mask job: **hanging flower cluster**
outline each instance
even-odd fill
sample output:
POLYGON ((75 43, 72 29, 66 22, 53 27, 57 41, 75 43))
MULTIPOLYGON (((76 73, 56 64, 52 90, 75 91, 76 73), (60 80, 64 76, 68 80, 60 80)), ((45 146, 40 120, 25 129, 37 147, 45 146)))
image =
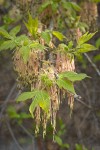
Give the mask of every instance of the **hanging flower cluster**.
MULTIPOLYGON (((51 118, 51 123, 53 127, 54 132, 55 132, 56 124, 56 115, 59 108, 59 106, 62 100, 65 96, 67 93, 68 99, 68 103, 71 109, 73 109, 74 97, 73 93, 71 93, 71 90, 67 91, 63 87, 64 86, 59 84, 66 84, 64 83, 60 83, 60 79, 58 82, 58 75, 63 72, 69 71, 74 71, 75 69, 74 58, 70 53, 68 54, 63 52, 64 47, 61 45, 57 48, 56 49, 54 45, 51 41, 50 47, 46 49, 41 51, 41 46, 39 45, 40 47, 31 48, 28 58, 27 62, 23 61, 23 52, 22 48, 18 47, 14 54, 13 61, 14 59, 14 67, 17 73, 18 73, 18 77, 17 79, 19 88, 27 86, 31 86, 31 91, 38 90, 37 95, 40 94, 40 97, 44 103, 43 105, 46 105, 46 106, 42 106, 36 102, 37 103, 34 111, 35 115, 36 127, 36 133, 40 132, 39 131, 39 127, 42 121, 43 127, 43 132, 45 136, 46 131, 46 127, 48 119, 51 118), (46 100, 44 95, 48 93, 47 98, 47 102, 45 102, 46 100), (42 109, 46 110, 47 105, 48 105, 47 112, 42 110, 42 109), (44 114, 42 116, 42 118, 40 114, 44 114), (49 52, 49 49, 53 49, 51 50, 49 52), (59 86, 62 86, 60 89, 59 86), (46 91, 47 93, 43 92, 46 91), (49 103, 48 104, 45 104, 45 103, 49 103)), ((45 46, 45 42, 43 38, 41 39, 40 37, 38 44, 45 46)), ((72 89, 73 87, 72 82, 68 81, 68 86, 72 85, 72 89)), ((33 115, 33 111, 30 106, 30 111, 33 115)), ((27 51, 24 46, 24 52, 25 50, 27 51)))

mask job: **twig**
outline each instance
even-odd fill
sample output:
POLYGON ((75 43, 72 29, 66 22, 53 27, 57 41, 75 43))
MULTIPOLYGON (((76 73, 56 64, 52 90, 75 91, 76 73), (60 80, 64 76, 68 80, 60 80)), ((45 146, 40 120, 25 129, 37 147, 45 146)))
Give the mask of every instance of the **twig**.
POLYGON ((100 134, 99 124, 96 116, 94 112, 93 111, 93 116, 95 124, 96 131, 97 135, 99 133, 100 134))
POLYGON ((0 119, 6 107, 6 105, 8 102, 12 94, 16 87, 16 83, 15 82, 11 89, 3 104, 2 107, 3 107, 0 114, 0 119))
POLYGON ((92 109, 92 106, 89 105, 84 102, 78 98, 75 98, 75 99, 86 107, 90 109, 92 109))
POLYGON ((32 144, 34 148, 35 146, 35 150, 37 149, 37 147, 35 139, 33 135, 21 124, 19 124, 19 125, 28 136, 32 139, 32 144))
POLYGON ((34 140, 34 136, 21 124, 19 124, 19 125, 30 138, 32 138, 32 140, 34 140))
POLYGON ((97 67, 92 61, 88 55, 89 54, 84 53, 85 56, 91 64, 95 70, 98 75, 100 76, 100 71, 97 67))
MULTIPOLYGON (((16 83, 15 82, 11 89, 3 104, 2 107, 0 115, 0 120, 1 120, 4 110, 5 112, 6 106, 7 104, 10 99, 10 98, 16 87, 16 83)), ((0 125, 1 127, 1 123, 0 125)))
MULTIPOLYGON (((16 102, 12 99, 13 100, 10 100, 6 103, 14 103, 16 102)), ((3 105, 5 100, 0 100, 0 104, 3 105)))
POLYGON ((19 149, 19 150, 23 150, 21 146, 19 144, 17 140, 18 139, 16 139, 14 134, 8 121, 6 121, 7 126, 10 133, 16 145, 19 149))
POLYGON ((82 150, 86 150, 83 139, 82 133, 80 128, 77 128, 77 135, 81 144, 82 144, 82 150))
MULTIPOLYGON (((10 98, 16 88, 16 84, 15 82, 9 93, 7 97, 4 102, 3 106, 1 110, 0 117, 0 121, 1 119, 3 114, 6 108, 7 103, 10 101, 10 98)), ((16 96, 15 98, 16 100, 16 97, 22 92, 20 91, 19 91, 16 96)), ((2 122, 1 120, 0 125, 1 127, 2 122)))
MULTIPOLYGON (((30 133, 22 124, 18 125, 24 130, 29 137, 31 137, 35 148, 35 150, 38 150, 38 147, 37 147, 35 139, 33 135, 31 134, 30 133)), ((43 143, 42 144, 42 150, 45 150, 45 147, 43 143)))
POLYGON ((85 115, 79 127, 81 128, 84 122, 89 115, 90 115, 91 111, 90 108, 85 115))
POLYGON ((77 125, 77 135, 79 140, 82 145, 84 145, 83 140, 82 133, 80 129, 80 127, 79 129, 77 125))
MULTIPOLYGON (((86 82, 83 81, 81 82, 86 93, 85 96, 85 100, 87 98, 89 105, 91 105, 91 100, 89 91, 86 89, 88 89, 88 85, 87 87, 86 82)), ((83 91, 82 93, 84 94, 83 91)))

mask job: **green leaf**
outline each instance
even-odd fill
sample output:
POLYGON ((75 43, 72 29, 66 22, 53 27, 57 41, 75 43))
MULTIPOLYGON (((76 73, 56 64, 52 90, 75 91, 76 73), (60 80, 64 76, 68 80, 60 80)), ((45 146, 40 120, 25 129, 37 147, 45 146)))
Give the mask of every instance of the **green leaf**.
POLYGON ((46 91, 38 90, 37 90, 35 94, 35 95, 34 99, 38 101, 39 106, 45 111, 47 112, 50 106, 50 98, 47 92, 46 91))
POLYGON ((69 49, 73 47, 73 42, 71 40, 68 44, 68 47, 69 49))
POLYGON ((25 21, 25 25, 28 30, 31 34, 31 35, 36 36, 36 34, 38 30, 38 25, 39 23, 37 18, 33 19, 30 13, 29 12, 29 16, 27 24, 25 21))
POLYGON ((33 118, 33 113, 35 109, 38 105, 46 112, 48 112, 48 111, 50 107, 50 98, 49 94, 45 91, 41 90, 34 90, 33 93, 34 91, 34 96, 33 101, 30 106, 29 110, 33 118))
POLYGON ((96 43, 96 47, 99 48, 100 46, 100 38, 98 39, 97 39, 96 43))
POLYGON ((78 25, 81 32, 82 30, 82 33, 86 33, 86 30, 89 30, 89 26, 85 23, 83 22, 79 22, 78 25))
POLYGON ((22 46, 20 47, 24 46, 28 46, 30 43, 30 39, 27 37, 29 36, 27 36, 23 34, 24 35, 21 35, 17 37, 13 37, 12 41, 14 41, 12 42, 16 44, 16 46, 22 46))
POLYGON ((22 57, 24 61, 24 63, 28 63, 27 62, 29 58, 30 51, 30 47, 26 46, 23 46, 20 48, 20 52, 22 57))
POLYGON ((7 109, 7 114, 8 114, 10 118, 14 118, 19 119, 20 117, 20 115, 18 113, 17 115, 16 108, 12 106, 9 106, 7 109))
POLYGON ((34 42, 30 44, 30 48, 34 48, 32 49, 40 51, 45 49, 47 48, 43 45, 37 42, 34 42))
POLYGON ((77 43, 79 44, 77 45, 81 45, 86 42, 90 40, 96 33, 97 32, 93 33, 89 33, 87 32, 82 36, 80 37, 77 43))
POLYGON ((86 78, 86 77, 90 77, 88 76, 87 75, 83 73, 79 73, 79 74, 75 72, 69 71, 66 72, 63 72, 59 75, 61 79, 62 78, 66 78, 71 81, 73 82, 76 81, 80 81, 86 78))
POLYGON ((33 118, 34 118, 33 112, 34 114, 35 109, 38 105, 38 103, 37 99, 33 99, 33 100, 29 108, 30 113, 33 118))
POLYGON ((20 119, 26 119, 31 118, 31 115, 29 114, 25 114, 27 113, 23 112, 18 115, 20 115, 20 119))
POLYGON ((50 0, 44 3, 43 4, 43 5, 41 6, 44 10, 48 5, 53 4, 53 1, 50 0))
POLYGON ((67 2, 63 1, 62 4, 63 8, 67 9, 68 10, 73 10, 74 8, 74 11, 80 11, 82 9, 79 7, 80 6, 73 2, 67 2))
POLYGON ((39 13, 40 13, 50 5, 54 4, 53 3, 53 1, 52 0, 48 0, 42 4, 39 9, 39 13))
POLYGON ((91 0, 92 2, 96 2, 96 3, 100 2, 100 0, 91 0))
POLYGON ((4 41, 0 46, 0 51, 9 49, 13 49, 15 46, 15 44, 11 41, 13 40, 7 40, 9 41, 4 41))
POLYGON ((1 27, 0 28, 0 35, 1 35, 6 38, 9 39, 11 39, 11 37, 6 30, 1 27))
POLYGON ((18 113, 16 112, 16 108, 14 106, 10 106, 7 108, 7 112, 9 116, 9 117, 14 119, 14 118, 18 119, 22 119, 31 118, 31 115, 30 114, 26 114, 25 112, 18 113))
POLYGON ((75 146, 76 149, 74 150, 82 150, 83 149, 82 146, 83 145, 77 144, 75 146))
POLYGON ((24 101, 28 99, 30 99, 34 97, 34 92, 23 92, 21 95, 20 94, 16 100, 17 102, 24 101))
POLYGON ((100 54, 99 54, 95 56, 94 55, 93 61, 96 62, 100 61, 100 54))
POLYGON ((91 51, 96 50, 98 49, 94 46, 90 44, 82 44, 81 47, 75 52, 82 53, 88 52, 91 51))
POLYGON ((57 1, 53 1, 52 5, 51 3, 52 10, 55 14, 56 13, 58 9, 59 5, 59 2, 57 1))
POLYGON ((5 40, 4 39, 0 39, 0 47, 2 45, 5 40))
POLYGON ((67 51, 68 53, 69 47, 67 45, 62 43, 63 44, 59 44, 58 46, 58 50, 62 52, 63 51, 67 51))
POLYGON ((47 44, 49 44, 51 39, 50 34, 48 31, 43 32, 41 33, 41 37, 44 39, 47 44))
POLYGON ((72 9, 72 7, 71 2, 68 2, 62 1, 62 4, 63 8, 68 9, 66 10, 72 9))
POLYGON ((75 8, 76 11, 80 11, 81 10, 80 6, 73 2, 70 2, 74 10, 75 8))
POLYGON ((13 36, 17 35, 20 30, 21 26, 20 25, 15 27, 9 32, 10 35, 13 36))
POLYGON ((64 38, 66 38, 63 34, 57 31, 53 31, 52 34, 61 41, 63 41, 64 38))
POLYGON ((59 77, 57 81, 57 84, 61 90, 63 88, 66 90, 74 94, 75 94, 75 90, 72 82, 68 80, 66 80, 61 77, 62 78, 59 77))
POLYGON ((49 94, 45 91, 39 91, 39 94, 38 99, 40 99, 39 101, 39 105, 45 112, 49 112, 48 111, 50 107, 50 98, 49 94))
POLYGON ((10 46, 10 50, 12 50, 17 46, 16 43, 15 44, 12 40, 12 44, 10 46))
POLYGON ((55 135, 55 139, 56 143, 60 146, 62 146, 63 142, 62 144, 62 140, 59 136, 55 135))
POLYGON ((68 149, 70 147, 69 144, 64 144, 62 145, 63 147, 68 149))
POLYGON ((41 80, 46 87, 51 87, 53 84, 53 80, 52 80, 48 77, 49 76, 45 74, 41 74, 40 78, 41 76, 41 80))

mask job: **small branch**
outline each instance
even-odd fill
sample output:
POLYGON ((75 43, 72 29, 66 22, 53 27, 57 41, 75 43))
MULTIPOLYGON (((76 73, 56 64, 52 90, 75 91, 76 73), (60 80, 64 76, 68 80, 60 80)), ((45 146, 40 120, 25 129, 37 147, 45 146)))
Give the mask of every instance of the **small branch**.
POLYGON ((86 107, 90 109, 92 109, 92 106, 91 106, 87 104, 81 100, 79 99, 81 98, 75 97, 75 101, 76 100, 82 104, 86 107))
MULTIPOLYGON (((6 108, 6 106, 10 98, 16 87, 16 83, 15 82, 11 89, 3 104, 2 107, 0 114, 0 121, 1 119, 3 114, 6 108)), ((1 127, 1 122, 0 125, 1 127)))
POLYGON ((19 125, 23 130, 32 140, 32 144, 33 146, 32 146, 34 150, 34 146, 35 148, 36 149, 37 149, 37 145, 34 137, 22 124, 19 124, 19 125))
POLYGON ((100 71, 97 67, 92 61, 88 55, 89 54, 84 53, 84 54, 87 59, 91 64, 95 70, 98 75, 100 76, 100 71))
POLYGON ((8 121, 6 121, 7 126, 10 133, 16 145, 19 149, 20 150, 24 150, 22 148, 19 144, 14 134, 8 121))
POLYGON ((6 107, 6 105, 8 102, 10 98, 16 87, 16 83, 15 82, 11 89, 3 104, 3 107, 1 111, 0 116, 0 118, 3 113, 6 107))
MULTIPOLYGON (((6 103, 15 103, 17 101, 15 101, 13 99, 11 100, 10 100, 6 103)), ((5 100, 0 100, 0 104, 3 105, 5 100)))
POLYGON ((34 136, 21 124, 19 124, 19 125, 30 138, 32 138, 32 140, 34 140, 34 136))
MULTIPOLYGON (((0 114, 0 121, 6 108, 7 104, 10 100, 10 98, 15 90, 16 88, 16 84, 15 82, 11 89, 3 104, 2 107, 0 114)), ((20 91, 19 91, 16 96, 15 98, 16 100, 16 97, 22 92, 20 91)), ((2 122, 1 120, 0 125, 1 127, 2 122)))
POLYGON ((85 115, 79 126, 80 128, 85 125, 84 124, 84 123, 86 119, 87 119, 91 112, 90 108, 85 114, 85 115))

